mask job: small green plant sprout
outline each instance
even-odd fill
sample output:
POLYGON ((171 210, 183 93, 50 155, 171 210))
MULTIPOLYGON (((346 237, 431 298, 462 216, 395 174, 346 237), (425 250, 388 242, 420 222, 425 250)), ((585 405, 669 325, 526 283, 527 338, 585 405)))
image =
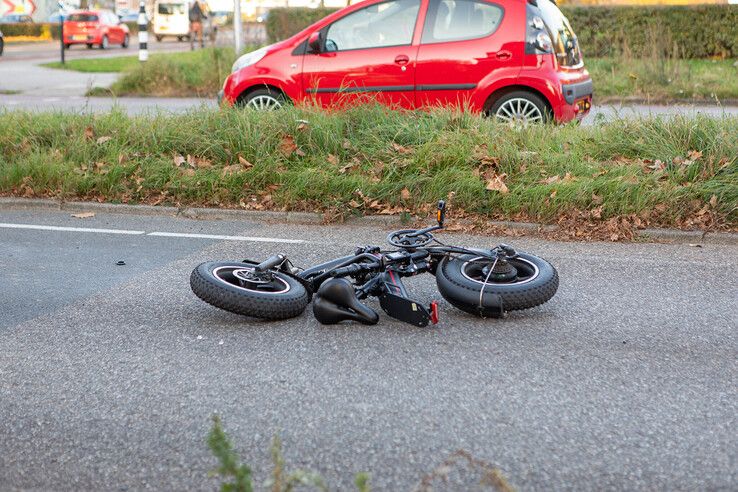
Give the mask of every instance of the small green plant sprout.
POLYGON ((471 453, 465 450, 457 450, 431 471, 424 476, 412 492, 432 492, 436 490, 447 490, 452 479, 453 471, 463 473, 465 467, 467 473, 478 474, 478 490, 495 490, 499 492, 514 492, 513 488, 507 481, 499 468, 492 464, 474 457, 471 453), (434 487, 439 481, 442 485, 434 487))
POLYGON ((208 437, 207 442, 210 449, 220 462, 220 466, 211 472, 211 475, 220 476, 227 480, 233 480, 223 482, 220 488, 221 492, 253 492, 252 471, 247 465, 240 463, 240 458, 233 448, 233 445, 223 429, 219 415, 212 415, 213 425, 208 437))

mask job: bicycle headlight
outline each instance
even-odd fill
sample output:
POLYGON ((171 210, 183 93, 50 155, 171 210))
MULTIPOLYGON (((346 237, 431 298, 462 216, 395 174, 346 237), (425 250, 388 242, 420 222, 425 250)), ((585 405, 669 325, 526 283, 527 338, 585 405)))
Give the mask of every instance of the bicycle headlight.
POLYGON ((243 68, 254 64, 261 60, 267 53, 267 48, 265 47, 249 53, 247 53, 239 57, 235 62, 232 67, 232 74, 239 70, 243 68))

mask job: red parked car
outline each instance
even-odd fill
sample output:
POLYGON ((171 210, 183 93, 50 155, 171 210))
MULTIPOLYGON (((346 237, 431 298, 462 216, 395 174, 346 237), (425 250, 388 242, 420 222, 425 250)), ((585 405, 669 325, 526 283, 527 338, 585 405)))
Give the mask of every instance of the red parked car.
POLYGON ((553 119, 559 123, 581 118, 590 110, 593 85, 583 62, 577 39, 566 18, 551 0, 367 0, 334 13, 286 40, 244 55, 236 61, 219 97, 229 104, 238 104, 259 109, 273 109, 287 102, 297 103, 312 99, 324 106, 342 104, 368 94, 384 103, 410 109, 438 105, 457 105, 495 117, 504 122, 529 124, 553 119))
POLYGON ((95 11, 76 11, 67 15, 64 20, 64 45, 68 50, 72 44, 85 44, 89 49, 96 45, 103 49, 107 49, 110 45, 119 44, 124 48, 129 47, 130 37, 129 29, 112 11, 102 10, 95 11))

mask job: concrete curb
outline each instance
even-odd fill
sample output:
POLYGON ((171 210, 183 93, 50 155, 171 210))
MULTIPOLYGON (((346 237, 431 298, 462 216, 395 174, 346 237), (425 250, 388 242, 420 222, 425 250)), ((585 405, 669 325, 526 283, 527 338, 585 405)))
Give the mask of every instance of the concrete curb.
MULTIPOLYGON (((135 205, 88 202, 64 202, 53 200, 10 197, 0 197, 0 209, 33 210, 54 210, 72 212, 92 212, 139 215, 181 217, 198 220, 237 220, 316 225, 324 222, 323 215, 318 213, 302 212, 259 211, 232 209, 200 208, 179 208, 167 206, 135 205)), ((637 231, 636 237, 648 240, 665 241, 678 243, 738 245, 738 233, 719 233, 703 231, 691 231, 649 228, 637 231)), ((403 224, 400 215, 374 215, 348 218, 345 223, 360 226, 398 226, 403 224)), ((490 221, 491 225, 517 231, 530 233, 541 232, 555 232, 560 227, 552 225, 506 221, 490 221)))

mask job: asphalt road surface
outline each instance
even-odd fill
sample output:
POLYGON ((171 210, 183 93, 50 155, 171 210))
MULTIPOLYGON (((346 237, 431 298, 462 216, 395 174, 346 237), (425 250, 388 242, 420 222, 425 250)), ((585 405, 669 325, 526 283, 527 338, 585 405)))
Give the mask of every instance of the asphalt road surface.
MULTIPOLYGON (((521 238, 506 241, 549 259, 561 271, 561 289, 549 304, 499 320, 479 320, 440 301, 441 321, 435 328, 414 328, 383 315, 378 325, 319 326, 310 310, 289 321, 265 322, 233 315, 207 305, 192 295, 187 281, 194 265, 212 259, 262 258, 281 251, 303 266, 350 252, 355 245, 382 243, 387 231, 369 227, 288 225, 103 214, 80 220, 60 211, 24 211, 0 209, 0 300, 0 487, 4 490, 215 490, 218 482, 207 474, 216 465, 205 444, 211 415, 218 412, 243 459, 254 467, 258 484, 268 477, 270 439, 280 434, 288 464, 321 472, 334 490, 350 490, 354 472, 370 471, 374 490, 407 490, 458 448, 499 466, 513 486, 525 490, 729 490, 738 482, 737 399, 738 245, 560 243, 521 238)), ((409 288, 423 303, 439 298, 432 276, 409 281, 409 288)), ((452 473, 454 486, 441 484, 436 490, 470 490, 479 476, 466 468, 452 473)), ((489 246, 500 239, 444 234, 445 240, 472 246, 489 246)))

